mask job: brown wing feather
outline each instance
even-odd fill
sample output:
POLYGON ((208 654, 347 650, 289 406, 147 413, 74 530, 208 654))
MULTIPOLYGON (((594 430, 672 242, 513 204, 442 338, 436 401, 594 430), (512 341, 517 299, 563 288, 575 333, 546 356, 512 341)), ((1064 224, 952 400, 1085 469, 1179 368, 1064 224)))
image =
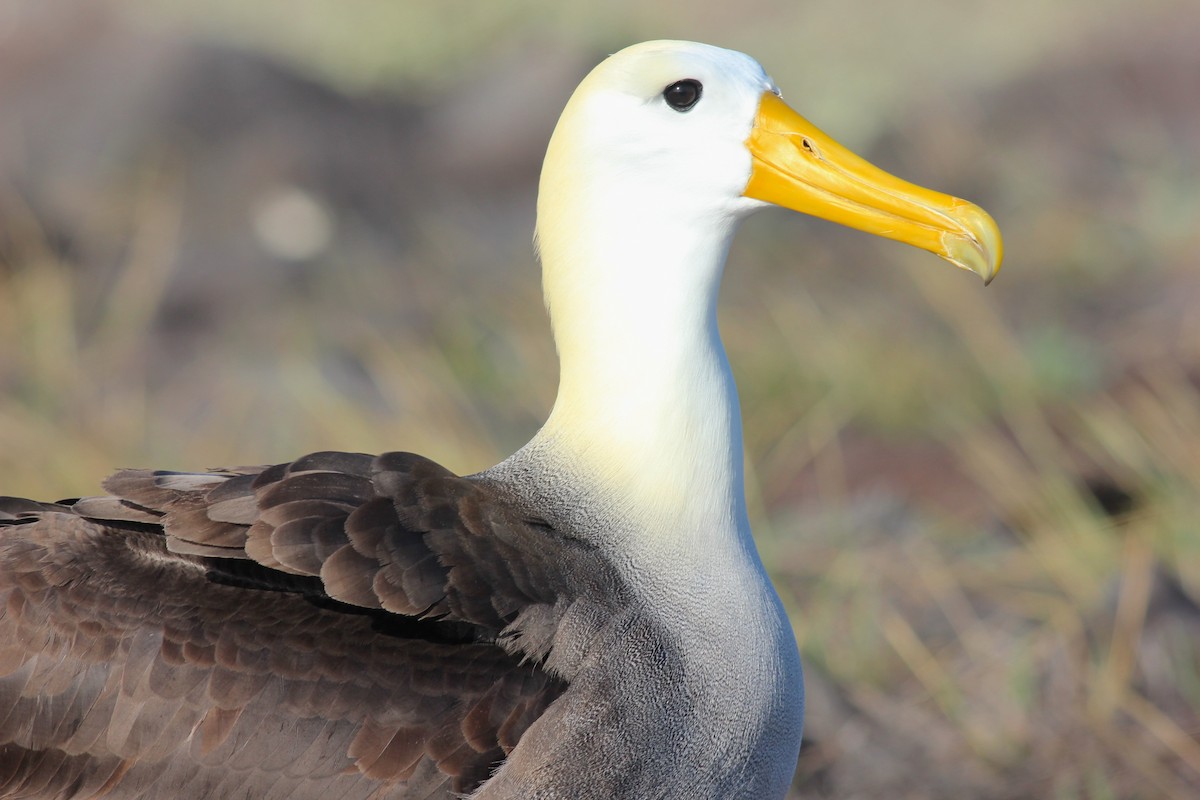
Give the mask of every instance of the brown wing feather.
POLYGON ((570 609, 580 575, 607 575, 595 552, 534 523, 487 481, 460 477, 417 455, 316 453, 288 464, 196 474, 123 470, 104 483, 111 496, 81 500, 71 506, 0 499, 0 798, 37 792, 46 796, 137 798, 182 793, 192 797, 447 797, 479 786, 566 685, 536 665, 549 659, 556 625, 570 609))

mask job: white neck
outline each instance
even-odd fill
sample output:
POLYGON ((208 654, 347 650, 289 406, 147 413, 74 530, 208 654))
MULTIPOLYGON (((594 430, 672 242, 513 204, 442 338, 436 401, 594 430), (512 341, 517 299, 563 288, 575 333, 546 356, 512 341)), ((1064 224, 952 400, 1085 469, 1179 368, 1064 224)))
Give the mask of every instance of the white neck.
MULTIPOLYGON (((656 536, 687 536, 689 541, 673 543, 684 548, 702 546, 694 537, 749 538, 744 501, 742 437, 737 393, 717 330, 716 303, 723 264, 737 221, 734 217, 705 226, 630 206, 628 194, 618 199, 621 208, 596 208, 607 195, 600 191, 589 207, 576 209, 574 220, 620 220, 619 234, 602 225, 551 238, 543 220, 542 249, 547 297, 561 361, 560 388, 553 412, 538 437, 569 457, 620 506, 610 510, 656 536)), ((675 549, 661 539, 655 545, 675 549)))

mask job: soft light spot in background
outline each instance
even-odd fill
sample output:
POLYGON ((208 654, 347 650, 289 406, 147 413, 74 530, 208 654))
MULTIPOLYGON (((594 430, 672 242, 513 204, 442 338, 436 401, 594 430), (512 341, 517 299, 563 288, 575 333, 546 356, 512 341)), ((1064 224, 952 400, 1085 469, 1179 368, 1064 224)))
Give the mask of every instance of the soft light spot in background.
POLYGON ((334 222, 328 207, 313 194, 293 185, 274 187, 253 204, 252 224, 259 242, 272 256, 285 261, 301 261, 313 259, 326 251, 334 235, 334 222))

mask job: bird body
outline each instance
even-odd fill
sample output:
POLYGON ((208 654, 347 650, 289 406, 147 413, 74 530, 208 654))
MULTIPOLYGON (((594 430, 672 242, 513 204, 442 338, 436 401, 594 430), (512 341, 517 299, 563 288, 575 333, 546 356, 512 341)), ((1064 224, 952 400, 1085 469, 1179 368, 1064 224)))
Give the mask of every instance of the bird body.
POLYGON ((1001 258, 995 225, 975 206, 905 184, 854 158, 778 100, 778 90, 756 62, 742 54, 689 42, 651 42, 623 50, 596 67, 570 99, 549 146, 539 194, 538 235, 546 297, 561 362, 560 391, 545 426, 516 454, 477 475, 460 477, 415 454, 315 453, 284 465, 199 473, 123 471, 105 481, 106 495, 61 505, 7 498, 0 505, 0 797, 416 798, 782 798, 794 771, 802 731, 804 683, 792 628, 755 549, 745 506, 738 396, 717 328, 716 303, 726 252, 742 218, 773 202, 912 242, 990 278, 1001 258))

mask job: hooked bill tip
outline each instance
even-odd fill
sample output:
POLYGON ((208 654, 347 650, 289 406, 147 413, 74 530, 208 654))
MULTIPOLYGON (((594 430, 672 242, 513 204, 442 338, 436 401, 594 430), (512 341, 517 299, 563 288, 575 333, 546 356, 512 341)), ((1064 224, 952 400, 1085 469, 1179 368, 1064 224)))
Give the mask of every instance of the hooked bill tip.
POLYGON ((999 229, 992 217, 980 207, 964 201, 950 212, 950 216, 963 227, 961 231, 948 231, 943 238, 943 257, 958 266, 979 275, 987 286, 999 272, 1003 257, 1003 245, 999 229))

